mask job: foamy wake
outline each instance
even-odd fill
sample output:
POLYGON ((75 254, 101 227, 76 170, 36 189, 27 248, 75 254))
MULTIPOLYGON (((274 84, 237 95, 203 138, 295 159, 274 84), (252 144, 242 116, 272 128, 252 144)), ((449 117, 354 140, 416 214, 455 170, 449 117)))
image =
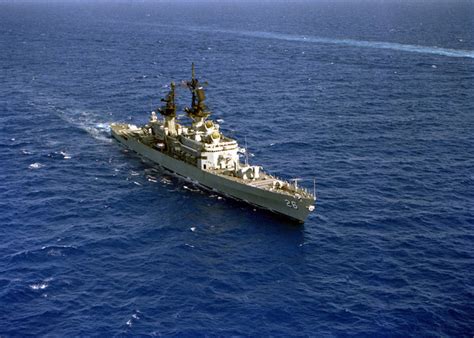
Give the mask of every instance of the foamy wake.
POLYGON ((111 142, 110 133, 110 128, 109 123, 98 121, 92 112, 88 111, 72 110, 67 110, 65 111, 60 111, 59 115, 64 121, 85 131, 89 134, 94 138, 101 141, 107 142, 111 142))
POLYGON ((111 142, 112 141, 110 137, 109 138, 110 132, 110 128, 108 124, 106 123, 97 123, 93 121, 86 121, 86 123, 80 124, 78 124, 78 127, 86 131, 93 137, 98 140, 107 142, 111 142))
POLYGON ((190 30, 210 33, 214 32, 232 34, 257 38, 290 41, 307 43, 340 45, 354 47, 392 50, 406 52, 437 55, 450 57, 469 58, 474 58, 474 50, 463 50, 417 45, 404 44, 389 42, 370 41, 349 39, 338 39, 310 36, 304 36, 269 32, 255 31, 218 30, 216 30, 204 27, 191 27, 190 30))
POLYGON ((250 36, 260 38, 275 39, 310 43, 329 44, 341 45, 355 47, 380 49, 384 49, 423 54, 431 54, 450 57, 474 58, 474 51, 443 48, 417 45, 402 44, 398 43, 370 41, 347 39, 334 39, 318 37, 311 37, 282 34, 263 32, 247 32, 243 31, 242 35, 250 36))

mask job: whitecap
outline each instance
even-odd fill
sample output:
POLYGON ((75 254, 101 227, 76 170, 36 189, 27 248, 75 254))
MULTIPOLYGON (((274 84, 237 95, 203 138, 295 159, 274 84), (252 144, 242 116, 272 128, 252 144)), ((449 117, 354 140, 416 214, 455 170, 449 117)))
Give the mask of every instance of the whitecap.
POLYGON ((43 167, 44 165, 40 163, 36 162, 31 164, 30 164, 28 168, 31 169, 38 169, 43 167))
POLYGON ((185 185, 184 184, 183 188, 190 191, 194 192, 198 192, 201 190, 197 189, 194 189, 189 187, 185 185))
POLYGON ((132 327, 134 321, 136 321, 140 319, 141 318, 137 315, 142 312, 138 311, 140 310, 135 310, 131 317, 131 319, 129 319, 126 323, 127 326, 132 327))
POLYGON ((57 249, 50 249, 52 250, 48 250, 47 255, 50 256, 51 256, 55 257, 64 256, 64 254, 61 250, 57 249))
POLYGON ((33 290, 42 290, 46 289, 49 285, 49 284, 45 282, 40 282, 42 283, 32 284, 28 286, 33 290))
POLYGON ((63 157, 65 159, 71 159, 71 156, 67 153, 63 151, 60 151, 60 153, 63 157))

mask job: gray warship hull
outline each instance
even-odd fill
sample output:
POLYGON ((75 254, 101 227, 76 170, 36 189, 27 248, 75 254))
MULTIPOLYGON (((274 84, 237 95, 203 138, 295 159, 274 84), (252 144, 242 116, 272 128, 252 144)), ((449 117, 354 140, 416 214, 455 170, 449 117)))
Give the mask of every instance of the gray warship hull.
POLYGON ((113 137, 126 147, 147 159, 177 174, 224 195, 240 200, 261 208, 266 209, 284 216, 299 223, 304 223, 308 215, 314 208, 314 199, 305 197, 296 196, 278 191, 262 188, 267 182, 263 180, 249 183, 234 177, 230 177, 221 173, 217 170, 203 170, 173 157, 141 141, 139 137, 135 137, 127 132, 129 126, 125 124, 111 124, 111 132, 113 137))

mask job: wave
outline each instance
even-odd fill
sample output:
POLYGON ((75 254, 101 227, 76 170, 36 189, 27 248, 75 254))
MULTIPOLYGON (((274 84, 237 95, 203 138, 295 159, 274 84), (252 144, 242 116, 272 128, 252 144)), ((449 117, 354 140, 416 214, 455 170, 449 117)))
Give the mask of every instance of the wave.
POLYGON ((353 47, 380 49, 385 49, 406 52, 437 55, 442 56, 464 58, 474 58, 474 50, 463 50, 417 45, 404 44, 391 42, 368 41, 364 40, 327 38, 314 36, 304 36, 271 32, 255 31, 217 30, 201 27, 192 27, 188 29, 195 31, 224 33, 257 38, 270 39, 317 44, 326 44, 339 45, 353 47))
MULTIPOLYGON (((43 281, 38 283, 32 284, 30 284, 29 287, 33 290, 43 290, 49 287, 49 283, 46 282, 48 281, 43 281)), ((51 278, 50 280, 52 280, 51 278)))
POLYGON ((28 168, 31 169, 39 169, 43 167, 44 167, 44 165, 38 162, 36 162, 31 164, 30 164, 28 168))
POLYGON ((79 254, 83 251, 75 246, 69 245, 47 245, 49 246, 44 246, 39 249, 24 250, 19 252, 14 253, 8 256, 11 262, 16 264, 20 261, 32 262, 37 261, 44 261, 48 256, 57 257, 67 256, 75 254, 79 254))

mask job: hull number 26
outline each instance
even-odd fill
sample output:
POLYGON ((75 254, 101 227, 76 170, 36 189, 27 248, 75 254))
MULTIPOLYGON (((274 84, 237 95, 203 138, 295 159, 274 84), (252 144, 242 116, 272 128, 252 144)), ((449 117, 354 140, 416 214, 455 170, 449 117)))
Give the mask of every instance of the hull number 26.
POLYGON ((295 209, 298 209, 297 203, 294 201, 290 201, 287 199, 285 199, 286 205, 287 207, 295 209))

